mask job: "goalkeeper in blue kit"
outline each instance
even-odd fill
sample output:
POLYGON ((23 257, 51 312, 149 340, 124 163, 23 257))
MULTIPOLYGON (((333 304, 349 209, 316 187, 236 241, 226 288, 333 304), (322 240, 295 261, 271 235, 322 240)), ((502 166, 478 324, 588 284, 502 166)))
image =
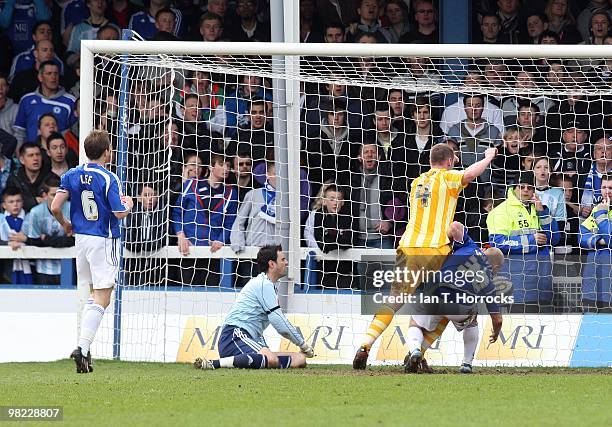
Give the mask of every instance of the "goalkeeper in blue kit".
POLYGON ((277 280, 286 275, 288 263, 280 245, 268 245, 260 248, 256 260, 261 273, 249 281, 240 292, 235 303, 223 323, 218 345, 220 359, 210 360, 198 357, 193 364, 198 369, 241 368, 255 369, 272 368, 301 368, 306 366, 306 358, 314 357, 314 350, 304 339, 302 335, 287 319, 279 305, 276 289, 277 280), (279 334, 300 348, 301 352, 274 352, 269 349, 262 332, 271 324, 279 334))

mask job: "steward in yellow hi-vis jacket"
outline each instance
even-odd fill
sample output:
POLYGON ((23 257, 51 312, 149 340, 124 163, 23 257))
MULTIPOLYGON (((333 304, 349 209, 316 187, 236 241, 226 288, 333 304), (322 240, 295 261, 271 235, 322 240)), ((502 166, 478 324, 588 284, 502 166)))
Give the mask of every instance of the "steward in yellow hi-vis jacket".
POLYGON ((526 304, 526 311, 549 311, 552 303, 552 266, 549 248, 559 242, 558 226, 547 207, 543 205, 534 192, 534 176, 532 171, 520 172, 516 186, 508 191, 506 200, 490 212, 486 221, 489 234, 489 242, 491 246, 499 248, 507 257, 507 261, 500 273, 510 274, 514 288, 514 302, 520 304, 526 304))
POLYGON ((580 247, 590 250, 587 257, 587 262, 584 267, 582 286, 582 301, 585 306, 596 307, 601 310, 610 311, 612 307, 612 238, 611 227, 612 212, 610 208, 610 201, 612 197, 612 175, 603 175, 601 182, 601 188, 602 202, 593 207, 591 214, 580 226, 580 247))

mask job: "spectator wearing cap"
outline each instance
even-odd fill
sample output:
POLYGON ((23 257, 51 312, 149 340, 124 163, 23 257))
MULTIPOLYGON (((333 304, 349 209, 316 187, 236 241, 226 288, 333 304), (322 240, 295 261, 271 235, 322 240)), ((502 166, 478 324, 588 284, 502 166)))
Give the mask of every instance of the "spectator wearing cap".
MULTIPOLYGON (((491 246, 499 248, 507 257, 502 271, 510 276, 514 287, 515 304, 524 304, 527 311, 536 311, 550 308, 552 301, 552 287, 550 247, 558 243, 559 237, 557 225, 549 210, 535 194, 533 171, 520 172, 516 180, 516 185, 508 190, 507 199, 499 205, 491 210, 486 221, 489 234, 489 242, 491 246)), ((523 307, 519 306, 517 311, 522 311, 523 307)))
POLYGON ((602 199, 601 187, 603 176, 612 172, 612 141, 606 134, 596 141, 593 147, 592 165, 587 173, 578 177, 578 186, 582 191, 580 202, 580 216, 584 218, 589 216, 593 206, 601 203, 602 199))
POLYGON ((14 127, 18 141, 24 140, 24 134, 26 141, 34 141, 37 136, 38 130, 38 120, 43 114, 52 112, 57 120, 59 132, 63 132, 71 126, 75 118, 73 114, 75 103, 75 98, 64 90, 59 84, 59 70, 57 65, 51 61, 41 63, 38 73, 39 88, 35 91, 25 95, 21 100, 19 104, 19 108, 15 122, 14 127))
POLYGON ((356 141, 360 141, 355 135, 350 133, 347 125, 346 104, 343 99, 337 98, 330 101, 323 106, 323 114, 319 126, 311 126, 309 134, 302 138, 302 150, 306 152, 305 157, 309 180, 311 184, 312 193, 317 195, 323 183, 330 182, 344 185, 348 184, 348 173, 350 169, 351 162, 357 155, 356 151, 358 147, 356 141))
POLYGON ((18 54, 30 48, 32 31, 37 21, 50 20, 52 16, 51 10, 44 0, 6 0, 0 12, 0 28, 10 39, 13 47, 14 53, 18 54))
POLYGON ((588 142, 588 133, 586 124, 580 119, 568 120, 563 127, 561 148, 551 150, 550 154, 553 172, 562 172, 570 175, 585 174, 589 171, 591 164, 591 154, 588 142))
POLYGON ((14 132, 13 126, 17 115, 18 105, 8 96, 9 90, 9 83, 6 75, 0 73, 0 128, 12 136, 14 132))
POLYGON ((610 202, 612 198, 612 176, 605 173, 602 177, 601 190, 601 201, 593 209, 589 216, 580 226, 580 247, 589 251, 587 257, 587 261, 584 267, 582 285, 582 301, 586 309, 593 309, 602 310, 608 313, 612 312, 612 235, 611 226, 612 212, 610 208, 610 202))
POLYGON ((358 21, 350 24, 347 29, 347 37, 348 41, 355 41, 357 34, 362 33, 367 33, 373 35, 376 39, 378 43, 389 43, 390 41, 382 29, 379 19, 380 11, 378 0, 361 0, 356 12, 359 16, 358 21))
POLYGON ((413 3, 414 19, 416 23, 416 27, 409 32, 400 37, 399 42, 402 43, 424 43, 435 44, 439 43, 439 31, 437 25, 437 11, 432 1, 430 0, 417 0, 413 3))

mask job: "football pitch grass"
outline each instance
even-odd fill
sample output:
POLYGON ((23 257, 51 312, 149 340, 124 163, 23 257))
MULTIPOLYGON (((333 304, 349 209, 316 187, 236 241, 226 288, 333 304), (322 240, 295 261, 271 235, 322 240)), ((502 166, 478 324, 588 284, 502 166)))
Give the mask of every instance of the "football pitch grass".
MULTIPOLYGON (((63 425, 94 426, 322 426, 464 426, 471 425, 494 426, 612 426, 612 369, 521 368, 479 369, 472 375, 461 375, 448 368, 438 368, 436 374, 405 375, 401 367, 371 367, 367 371, 355 372, 348 366, 327 366, 315 365, 299 370, 233 370, 199 371, 185 364, 137 363, 95 360, 92 374, 75 374, 72 360, 49 363, 18 363, 0 364, 0 405, 16 405, 63 406, 63 425)), ((31 422, 26 425, 44 424, 31 422)))

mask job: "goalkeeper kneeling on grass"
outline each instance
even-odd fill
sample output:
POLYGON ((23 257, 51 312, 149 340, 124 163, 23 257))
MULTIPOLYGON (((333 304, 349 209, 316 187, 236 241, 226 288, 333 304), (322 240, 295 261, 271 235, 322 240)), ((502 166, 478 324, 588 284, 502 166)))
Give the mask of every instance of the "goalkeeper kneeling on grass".
POLYGON ((240 292, 230 312, 224 321, 218 344, 220 359, 210 360, 199 358, 195 360, 194 366, 199 369, 238 368, 260 369, 265 368, 301 368, 306 366, 306 358, 314 357, 314 350, 304 339, 302 335, 289 321, 280 308, 276 291, 276 282, 286 274, 288 262, 280 245, 268 245, 260 248, 256 260, 261 273, 249 281, 240 292), (283 352, 271 352, 264 339, 263 333, 270 323, 279 334, 300 348, 301 353, 283 352))

